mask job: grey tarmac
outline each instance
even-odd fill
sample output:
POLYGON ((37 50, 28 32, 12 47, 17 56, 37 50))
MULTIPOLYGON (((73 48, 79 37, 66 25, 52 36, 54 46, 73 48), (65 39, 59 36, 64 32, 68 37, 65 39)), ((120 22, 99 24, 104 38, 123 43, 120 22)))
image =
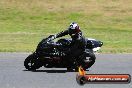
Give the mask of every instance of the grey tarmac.
MULTIPOLYGON (((29 71, 26 70, 23 64, 23 63, 25 59, 30 53, 0 53, 0 88, 132 88, 132 83, 126 84, 86 84, 82 86, 78 85, 76 81, 76 76, 77 72, 68 72, 67 73, 66 68, 46 68, 42 67, 36 71, 35 72, 29 71)), ((96 63, 85 73, 90 74, 128 74, 132 75, 132 54, 96 54, 96 63)))

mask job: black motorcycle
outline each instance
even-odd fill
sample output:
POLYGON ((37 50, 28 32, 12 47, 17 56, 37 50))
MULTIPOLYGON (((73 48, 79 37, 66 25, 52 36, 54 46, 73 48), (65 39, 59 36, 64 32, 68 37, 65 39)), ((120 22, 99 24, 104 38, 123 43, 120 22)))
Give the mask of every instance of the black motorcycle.
POLYGON ((67 51, 70 47, 71 41, 73 40, 69 39, 60 39, 56 42, 55 42, 50 38, 54 35, 50 35, 50 36, 44 39, 39 43, 35 52, 30 55, 25 59, 24 64, 25 68, 29 70, 34 70, 38 69, 43 66, 46 68, 67 68, 67 70, 78 70, 78 67, 81 66, 85 69, 83 70, 85 70, 91 67, 95 62, 96 57, 95 56, 94 52, 98 51, 103 44, 103 42, 95 40, 96 39, 92 39, 88 38, 84 40, 86 40, 86 48, 84 52, 80 53, 79 57, 71 57, 75 59, 71 59, 69 64, 69 59, 69 57, 68 59, 64 52, 65 51, 67 51), (59 46, 60 47, 55 47, 55 46, 59 46))

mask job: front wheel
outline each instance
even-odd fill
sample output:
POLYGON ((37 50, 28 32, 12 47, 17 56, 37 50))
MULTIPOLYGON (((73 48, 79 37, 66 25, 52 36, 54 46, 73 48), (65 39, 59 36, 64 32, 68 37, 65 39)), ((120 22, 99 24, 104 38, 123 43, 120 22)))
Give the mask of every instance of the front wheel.
POLYGON ((25 68, 29 70, 35 70, 39 68, 40 68, 40 64, 38 64, 39 62, 37 58, 37 56, 36 58, 34 54, 32 54, 30 55, 25 59, 24 64, 25 68))

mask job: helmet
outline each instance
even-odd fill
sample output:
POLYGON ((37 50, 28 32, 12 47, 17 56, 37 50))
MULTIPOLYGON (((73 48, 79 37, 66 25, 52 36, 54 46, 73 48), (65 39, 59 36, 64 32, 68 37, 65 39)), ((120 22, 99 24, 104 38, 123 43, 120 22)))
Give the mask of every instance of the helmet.
POLYGON ((77 23, 73 22, 72 22, 69 27, 68 30, 70 36, 71 34, 71 36, 76 34, 77 33, 81 32, 80 31, 80 28, 77 23))

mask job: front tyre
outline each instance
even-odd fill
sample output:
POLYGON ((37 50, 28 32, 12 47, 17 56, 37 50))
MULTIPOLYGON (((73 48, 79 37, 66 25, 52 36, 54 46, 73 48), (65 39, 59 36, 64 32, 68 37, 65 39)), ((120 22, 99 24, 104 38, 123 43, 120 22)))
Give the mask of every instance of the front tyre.
POLYGON ((39 68, 40 66, 37 65, 37 59, 34 54, 29 55, 25 60, 24 63, 25 68, 29 70, 35 70, 39 68))

